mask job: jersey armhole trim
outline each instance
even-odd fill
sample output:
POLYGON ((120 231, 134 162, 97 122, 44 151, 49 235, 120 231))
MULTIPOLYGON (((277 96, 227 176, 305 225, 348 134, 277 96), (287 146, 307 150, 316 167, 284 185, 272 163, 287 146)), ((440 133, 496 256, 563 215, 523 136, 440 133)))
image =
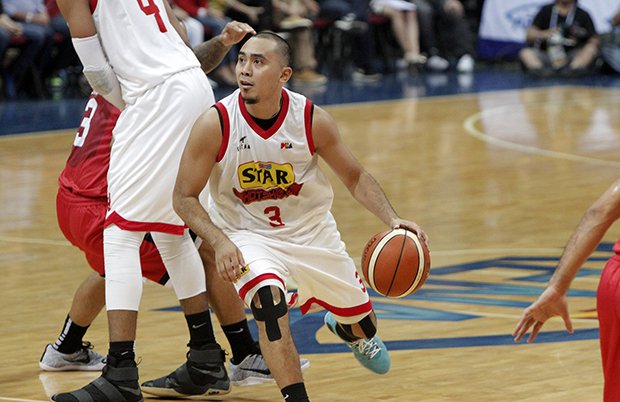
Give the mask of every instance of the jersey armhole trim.
POLYGON ((94 13, 96 9, 98 4, 98 0, 90 0, 90 10, 92 15, 94 13))
POLYGON ((311 100, 306 99, 306 104, 304 110, 304 118, 305 132, 307 140, 309 150, 311 155, 314 155, 315 151, 312 134, 312 125, 314 106, 311 100))
POLYGON ((217 111, 220 118, 220 125, 222 132, 222 140, 220 148, 217 156, 216 161, 219 162, 223 159, 227 149, 230 137, 230 125, 228 113, 226 109, 222 103, 218 102, 214 106, 217 111))

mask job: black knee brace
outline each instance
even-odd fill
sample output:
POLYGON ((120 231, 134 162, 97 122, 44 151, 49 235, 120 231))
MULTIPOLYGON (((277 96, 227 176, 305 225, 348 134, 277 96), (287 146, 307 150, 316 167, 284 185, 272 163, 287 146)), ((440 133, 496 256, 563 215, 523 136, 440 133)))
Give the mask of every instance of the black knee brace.
MULTIPOLYGON (((366 338, 372 338, 376 333, 376 327, 373 323, 369 315, 368 315, 358 322, 359 325, 366 338)), ((352 329, 352 325, 339 323, 338 326, 340 326, 344 334, 337 333, 342 337, 350 342, 360 339, 355 335, 354 336, 352 329)))
POLYGON ((257 307, 253 299, 251 303, 251 309, 255 319, 259 321, 265 322, 266 331, 269 341, 275 341, 281 339, 282 336, 279 328, 278 319, 286 315, 288 311, 288 307, 286 301, 283 291, 279 288, 277 288, 280 294, 280 301, 276 304, 273 297, 271 287, 267 286, 259 289, 257 292, 260 302, 261 307, 257 307))

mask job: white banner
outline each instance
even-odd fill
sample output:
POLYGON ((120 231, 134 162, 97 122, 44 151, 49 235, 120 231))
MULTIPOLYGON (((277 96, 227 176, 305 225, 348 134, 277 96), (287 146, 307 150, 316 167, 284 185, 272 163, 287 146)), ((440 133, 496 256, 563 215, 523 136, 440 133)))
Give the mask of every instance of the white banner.
MULTIPOLYGON (((552 3, 550 0, 485 0, 482 15, 479 33, 480 40, 489 40, 521 43, 525 42, 526 32, 531 22, 541 6, 552 3)), ((596 30, 599 34, 611 31, 610 21, 613 15, 620 10, 620 0, 581 0, 577 3, 589 13, 594 22, 596 30)))

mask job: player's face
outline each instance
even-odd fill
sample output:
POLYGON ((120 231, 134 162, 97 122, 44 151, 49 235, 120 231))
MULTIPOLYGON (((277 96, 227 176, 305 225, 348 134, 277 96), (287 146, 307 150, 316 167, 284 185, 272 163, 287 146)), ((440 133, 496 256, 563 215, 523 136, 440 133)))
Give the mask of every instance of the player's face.
POLYGON ((246 104, 255 104, 262 101, 276 97, 279 99, 279 95, 283 84, 290 78, 291 72, 291 68, 284 65, 283 57, 277 51, 276 42, 265 38, 251 38, 244 45, 239 53, 236 69, 237 82, 240 89, 242 98, 246 104))

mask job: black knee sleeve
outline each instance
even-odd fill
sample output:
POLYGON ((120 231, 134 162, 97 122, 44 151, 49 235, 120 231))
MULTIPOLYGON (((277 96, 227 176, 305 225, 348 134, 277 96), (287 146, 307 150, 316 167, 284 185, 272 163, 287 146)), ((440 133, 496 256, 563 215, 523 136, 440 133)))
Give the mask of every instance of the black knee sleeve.
MULTIPOLYGON (((358 322, 358 326, 359 325, 366 338, 372 338, 376 333, 376 327, 373 323, 369 315, 368 315, 358 322)), ((352 325, 339 323, 338 325, 343 333, 337 330, 338 334, 343 338, 351 342, 360 339, 352 332, 352 325)))
POLYGON ((257 307, 254 299, 251 303, 251 309, 255 319, 264 322, 266 327, 266 331, 269 341, 274 341, 278 340, 282 337, 278 322, 278 319, 286 315, 288 311, 288 307, 286 301, 285 296, 282 290, 277 288, 280 294, 280 301, 276 304, 273 297, 271 287, 267 286, 259 289, 257 292, 260 302, 261 307, 257 307))

